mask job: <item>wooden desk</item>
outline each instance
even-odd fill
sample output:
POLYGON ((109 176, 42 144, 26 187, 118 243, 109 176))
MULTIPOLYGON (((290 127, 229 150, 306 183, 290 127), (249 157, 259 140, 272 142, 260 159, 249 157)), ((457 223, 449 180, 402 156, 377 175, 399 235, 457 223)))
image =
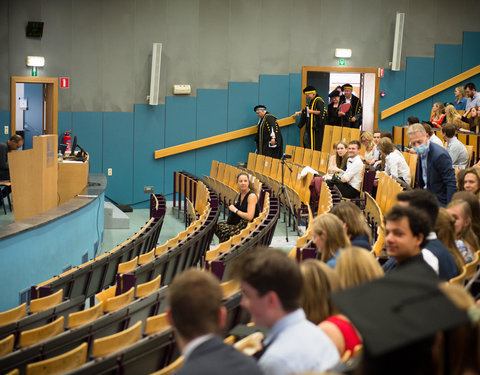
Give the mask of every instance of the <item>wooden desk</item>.
POLYGON ((89 165, 88 161, 83 162, 71 161, 64 161, 58 164, 58 190, 59 200, 58 205, 62 204, 76 196, 87 186, 88 181, 89 165))

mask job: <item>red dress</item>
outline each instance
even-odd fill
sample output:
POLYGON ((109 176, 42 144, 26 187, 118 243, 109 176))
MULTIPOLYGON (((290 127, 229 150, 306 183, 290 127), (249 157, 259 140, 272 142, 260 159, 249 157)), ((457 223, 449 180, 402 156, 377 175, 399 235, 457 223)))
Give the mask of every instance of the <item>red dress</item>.
POLYGON ((434 123, 434 127, 439 128, 440 128, 444 121, 446 115, 444 114, 441 115, 440 119, 436 120, 433 120, 434 116, 433 113, 430 120, 430 121, 433 125, 434 123))
POLYGON ((353 353, 355 346, 362 344, 362 342, 360 338, 356 332, 354 326, 349 322, 337 316, 332 316, 325 320, 337 326, 342 333, 345 343, 345 351, 349 350, 353 353))

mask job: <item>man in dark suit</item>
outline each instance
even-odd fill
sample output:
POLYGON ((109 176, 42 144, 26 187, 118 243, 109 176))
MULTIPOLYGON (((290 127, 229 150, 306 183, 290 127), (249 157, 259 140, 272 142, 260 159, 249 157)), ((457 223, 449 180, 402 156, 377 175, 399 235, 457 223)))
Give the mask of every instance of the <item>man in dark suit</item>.
POLYGON ((262 374, 254 359, 244 355, 232 347, 224 343, 217 333, 226 322, 226 308, 221 304, 222 298, 222 291, 218 281, 212 274, 191 268, 175 278, 169 288, 167 294, 167 300, 169 304, 167 311, 168 322, 175 328, 176 341, 184 357, 184 366, 175 374, 184 375, 192 374, 201 375, 245 374, 254 375, 262 374))
POLYGON ((453 195, 457 190, 455 174, 452 164, 452 159, 445 149, 433 143, 428 141, 424 127, 420 124, 412 124, 407 131, 407 135, 411 144, 418 156, 417 167, 417 179, 419 187, 427 189, 437 196, 440 205, 444 207, 451 199, 453 195))

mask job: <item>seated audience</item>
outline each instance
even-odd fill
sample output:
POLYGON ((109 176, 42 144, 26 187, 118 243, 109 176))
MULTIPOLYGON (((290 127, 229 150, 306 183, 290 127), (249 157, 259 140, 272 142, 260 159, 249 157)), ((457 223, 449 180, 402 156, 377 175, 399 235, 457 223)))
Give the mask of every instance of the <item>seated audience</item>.
POLYGON ((333 343, 321 329, 306 319, 305 313, 300 304, 302 289, 302 277, 299 265, 284 252, 280 250, 258 248, 244 253, 233 265, 233 277, 241 282, 241 287, 243 294, 241 305, 249 311, 252 319, 256 325, 269 328, 269 333, 263 342, 264 346, 264 351, 258 362, 265 375, 284 375, 312 371, 324 371, 330 368, 339 361, 339 355, 333 343))
POLYGON ((451 214, 443 207, 439 209, 438 216, 435 225, 435 230, 437 237, 445 246, 451 255, 455 262, 457 268, 457 272, 459 275, 462 271, 467 259, 464 259, 463 254, 459 252, 458 242, 456 240, 455 224, 455 220, 451 214))
POLYGON ((237 175, 237 183, 240 193, 233 204, 228 205, 229 215, 226 222, 220 222, 216 224, 215 233, 221 242, 225 242, 232 236, 237 234, 247 226, 248 222, 252 220, 259 215, 260 210, 258 204, 258 199, 250 184, 248 174, 243 172, 237 175))
POLYGON ((373 135, 371 132, 367 131, 363 131, 360 136, 360 141, 362 145, 363 145, 365 149, 365 153, 363 158, 365 163, 370 165, 374 163, 375 161, 375 146, 373 135))
POLYGON ((445 122, 445 108, 442 102, 435 102, 432 107, 432 114, 430 120, 434 127, 440 128, 443 123, 445 122))
POLYGON ((340 285, 342 289, 347 289, 361 284, 362 283, 375 279, 380 278, 384 276, 384 271, 374 256, 370 252, 366 252, 363 248, 352 246, 341 251, 336 265, 335 270, 340 280, 340 285))
POLYGON ((379 138, 383 138, 385 137, 390 138, 393 143, 394 141, 393 136, 391 132, 389 131, 381 131, 381 137, 379 138))
POLYGON ((363 180, 363 174, 364 166, 361 158, 359 154, 361 145, 359 141, 354 140, 349 142, 348 151, 349 158, 347 162, 347 167, 345 172, 340 179, 334 178, 326 181, 329 187, 337 186, 338 189, 343 197, 350 198, 355 198, 360 196, 360 191, 363 180))
POLYGON ((262 373, 254 359, 246 356, 229 345, 225 344, 218 333, 226 321, 226 308, 221 304, 222 298, 222 291, 218 279, 209 273, 191 268, 176 276, 168 288, 167 299, 169 306, 167 310, 167 318, 170 324, 174 327, 177 344, 184 357, 184 365, 176 374, 180 375, 195 374, 258 374, 262 373))
POLYGON ((414 116, 410 116, 409 118, 408 116, 407 122, 407 126, 414 125, 412 124, 420 123, 420 121, 418 117, 414 116))
POLYGON ((451 197, 456 191, 456 180, 451 158, 447 151, 443 148, 429 141, 426 136, 425 128, 420 124, 414 124, 408 128, 407 135, 411 144, 418 156, 417 167, 417 177, 418 186, 423 189, 427 189, 436 195, 441 206, 445 206, 451 199, 451 197))
POLYGON ((475 195, 480 200, 480 172, 478 168, 469 168, 464 170, 459 171, 457 175, 457 185, 458 191, 466 191, 475 195))
POLYGON ((426 122, 422 122, 422 126, 424 127, 426 133, 426 137, 429 142, 432 142, 442 147, 443 149, 444 145, 444 144, 442 140, 436 135, 431 126, 431 125, 426 122))
POLYGON ((333 206, 331 213, 338 217, 343 223, 346 228, 347 235, 350 240, 351 246, 356 246, 364 249, 371 250, 371 231, 369 226, 363 213, 358 206, 351 202, 344 201, 333 206))
POLYGON ((348 349, 352 354, 356 345, 361 345, 361 339, 353 326, 345 316, 339 314, 335 307, 330 300, 330 294, 335 291, 339 290, 339 284, 338 277, 334 271, 324 263, 317 260, 309 259, 300 264, 303 281, 301 305, 304 309, 308 320, 317 325, 328 335, 337 348, 339 355, 342 356, 348 349))
POLYGON ((409 185, 411 182, 410 169, 408 165, 405 160, 404 156, 396 149, 394 145, 389 138, 382 138, 379 143, 379 148, 382 155, 385 156, 385 166, 384 170, 387 175, 393 178, 402 180, 409 185))
POLYGON ((350 245, 350 240, 349 240, 345 229, 341 220, 336 216, 330 213, 326 213, 314 218, 312 225, 313 229, 313 242, 317 249, 318 254, 323 262, 327 263, 330 267, 334 268, 338 255, 338 251, 350 245))
POLYGON ((475 133, 479 133, 480 131, 480 113, 479 106, 472 106, 461 118, 462 122, 468 124, 470 131, 474 132, 475 133))
POLYGON ((468 152, 463 143, 458 140, 456 136, 456 129, 454 124, 447 123, 442 126, 442 136, 446 143, 446 149, 450 156, 452 160, 452 164, 462 169, 466 168, 469 159, 468 152))
POLYGON ((464 87, 465 92, 467 99, 465 110, 468 111, 473 107, 475 106, 476 107, 480 106, 480 96, 477 92, 475 84, 472 82, 468 82, 464 87))
POLYGON ((464 86, 459 86, 455 88, 454 92, 455 100, 453 104, 455 109, 464 111, 466 106, 467 99, 465 96, 465 91, 463 87, 464 86))
POLYGON ((464 201, 468 203, 470 207, 472 215, 472 228, 480 244, 480 208, 478 198, 478 196, 466 191, 459 191, 453 195, 452 200, 456 200, 459 199, 464 201))
MULTIPOLYGON (((442 242, 437 237, 433 229, 437 219, 439 207, 437 198, 430 191, 417 189, 405 191, 397 195, 398 205, 414 207, 422 211, 427 215, 429 228, 431 228, 431 232, 426 237, 427 242, 424 248, 422 248, 422 255, 425 261, 439 276, 443 280, 448 280, 454 277, 458 274, 454 260, 442 242)), ((387 273, 395 264, 393 259, 389 259, 384 265, 384 269, 387 273)))
POLYGON ((344 173, 346 169, 346 164, 348 157, 347 153, 347 149, 348 145, 342 141, 338 141, 340 142, 334 144, 333 147, 336 153, 329 158, 328 171, 328 175, 332 175, 335 173, 344 173))
POLYGON ((471 262, 476 251, 480 248, 479 245, 478 240, 472 229, 472 215, 470 205, 466 202, 462 200, 452 200, 447 206, 447 210, 453 217, 455 221, 455 231, 457 240, 462 240, 456 243, 466 262, 467 263, 471 262))
POLYGON ((456 110, 453 105, 449 105, 445 108, 446 118, 446 123, 450 123, 454 125, 457 131, 469 131, 469 130, 465 128, 468 127, 468 124, 462 121, 462 117, 456 110))
POLYGON ((19 135, 13 135, 8 141, 0 143, 0 181, 5 180, 10 180, 10 176, 8 158, 8 153, 12 151, 16 151, 23 146, 24 142, 23 138, 19 135))
POLYGON ((378 144, 381 138, 381 131, 379 130, 377 130, 373 132, 373 141, 375 145, 374 158, 372 165, 375 167, 381 162, 381 158, 380 151, 378 147, 378 144))

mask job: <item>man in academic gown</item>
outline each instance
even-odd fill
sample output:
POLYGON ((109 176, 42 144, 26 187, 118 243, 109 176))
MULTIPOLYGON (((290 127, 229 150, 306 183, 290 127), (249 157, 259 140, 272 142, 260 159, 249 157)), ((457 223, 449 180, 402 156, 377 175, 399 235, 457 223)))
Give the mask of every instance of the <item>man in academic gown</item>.
POLYGON ((343 94, 340 99, 340 104, 350 104, 349 109, 344 112, 343 111, 339 111, 340 116, 345 116, 345 122, 349 124, 351 128, 359 128, 362 124, 362 105, 360 99, 352 94, 353 86, 350 84, 346 84, 342 86, 343 94))
POLYGON ((264 105, 258 105, 253 108, 259 118, 257 134, 256 133, 255 141, 258 154, 269 156, 273 158, 281 158, 283 151, 283 141, 281 132, 276 117, 269 113, 264 105))

